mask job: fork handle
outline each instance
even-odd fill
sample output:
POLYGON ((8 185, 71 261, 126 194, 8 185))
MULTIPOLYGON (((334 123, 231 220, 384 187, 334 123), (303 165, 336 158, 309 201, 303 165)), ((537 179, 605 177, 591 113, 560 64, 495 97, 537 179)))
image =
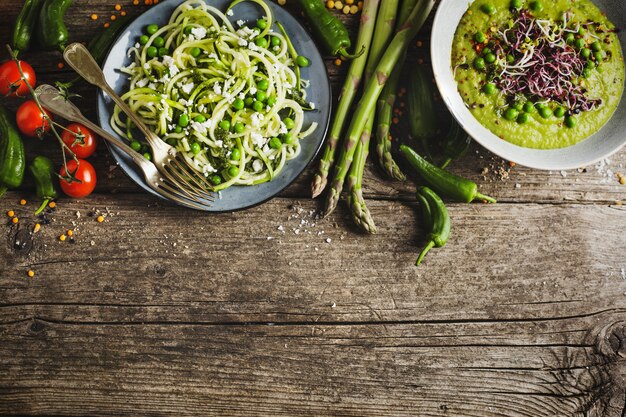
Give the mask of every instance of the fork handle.
POLYGON ((66 47, 63 53, 65 61, 83 78, 90 83, 102 89, 120 108, 133 122, 140 130, 149 141, 154 142, 156 136, 116 93, 107 82, 102 71, 90 53, 85 46, 79 43, 73 43, 66 47))

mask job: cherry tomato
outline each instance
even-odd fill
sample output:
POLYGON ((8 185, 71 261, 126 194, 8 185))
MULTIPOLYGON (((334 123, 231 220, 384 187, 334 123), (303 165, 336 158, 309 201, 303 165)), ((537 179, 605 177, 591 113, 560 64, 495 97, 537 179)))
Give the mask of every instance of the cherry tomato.
MULTIPOLYGON (((50 127, 48 121, 47 121, 34 100, 27 100, 18 109, 16 115, 16 121, 19 129, 25 136, 34 137, 38 135, 38 133, 43 133, 48 131, 50 127)), ((46 115, 51 118, 49 111, 44 110, 46 115)))
MULTIPOLYGON (((0 64, 0 95, 16 97, 21 96, 27 96, 29 92, 28 86, 21 78, 16 61, 10 60, 0 64)), ((30 86, 34 88, 36 81, 35 73, 32 67, 24 61, 19 61, 24 77, 30 86)))
POLYGON ((70 123, 62 132, 61 137, 63 141, 78 158, 87 158, 95 152, 97 144, 95 135, 89 128, 77 123, 70 123))
MULTIPOLYGON (((70 197, 77 198, 82 198, 91 194, 95 187, 96 183, 96 173, 94 168, 88 161, 81 159, 78 160, 78 165, 74 159, 67 161, 67 168, 70 173, 74 172, 74 177, 81 181, 80 183, 76 181, 69 182, 63 179, 60 179, 60 185, 63 192, 70 197)), ((60 170, 60 174, 63 178, 68 174, 64 166, 62 166, 60 170)))

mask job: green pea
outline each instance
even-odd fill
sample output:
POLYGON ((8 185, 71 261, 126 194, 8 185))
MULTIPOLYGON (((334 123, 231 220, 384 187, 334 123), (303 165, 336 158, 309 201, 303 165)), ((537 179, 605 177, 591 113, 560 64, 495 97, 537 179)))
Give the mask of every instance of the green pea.
POLYGON ((520 101, 516 102, 511 106, 511 107, 515 109, 519 112, 523 111, 523 103, 520 101))
POLYGON ((236 98, 233 103, 233 108, 236 110, 241 110, 243 109, 245 105, 244 100, 243 100, 240 98, 236 98))
POLYGON ((485 61, 482 57, 478 57, 474 59, 473 64, 474 68, 478 70, 482 70, 485 69, 486 65, 485 66, 485 61))
POLYGON ((485 55, 485 61, 490 64, 495 62, 496 60, 496 55, 492 54, 489 54, 485 55))
POLYGON ((161 57, 162 57, 169 54, 169 49, 164 47, 162 47, 158 49, 158 56, 161 57))
POLYGON ((251 107, 252 106, 254 102, 254 98, 249 96, 245 98, 244 102, 247 107, 251 107))
POLYGON ((152 159, 151 154, 148 152, 144 152, 146 153, 143 153, 144 158, 149 161, 152 159))
POLYGON ((188 126, 190 120, 189 119, 189 115, 185 113, 183 113, 179 116, 178 121, 178 125, 184 128, 184 127, 188 126))
POLYGON ((572 33, 568 33, 565 38, 566 43, 568 44, 572 44, 575 40, 576 39, 574 34, 572 33))
POLYGON ((236 161, 240 160, 241 156, 241 150, 240 152, 239 148, 233 148, 231 154, 231 160, 235 160, 236 161))
POLYGON ((219 128, 220 128, 225 131, 229 131, 231 126, 231 125, 230 121, 226 120, 222 120, 221 122, 220 120, 219 126, 218 124, 219 128))
POLYGON ((190 54, 194 57, 198 57, 200 55, 201 51, 202 50, 198 47, 194 47, 190 50, 190 54))
POLYGON ((497 90, 496 85, 493 83, 488 83, 484 85, 482 89, 485 94, 490 95, 494 94, 497 90))
POLYGON ((194 142, 190 144, 190 148, 191 152, 195 155, 199 153, 201 150, 200 144, 196 142, 194 142))
POLYGON ((292 130, 295 125, 295 123, 293 119, 288 117, 284 119, 283 118, 283 122, 288 130, 292 130))
POLYGON ((515 61, 515 57, 513 55, 509 54, 508 54, 506 58, 507 62, 508 63, 510 64, 514 62, 515 61))
POLYGON ((530 118, 530 115, 527 113, 521 113, 517 118, 517 123, 522 124, 524 124, 528 122, 530 118))
POLYGON ((215 185, 218 185, 222 183, 222 179, 219 175, 215 174, 210 177, 211 182, 215 185))
POLYGON ((485 55, 493 53, 493 52, 490 48, 486 47, 484 48, 483 48, 481 52, 484 57, 485 55))
POLYGON ((195 116, 193 120, 198 123, 202 123, 206 121, 206 117, 205 116, 200 114, 200 115, 195 116))
POLYGON ((579 38, 574 41, 574 46, 578 49, 582 49, 586 44, 584 38, 579 38))
POLYGON ((473 38, 477 43, 481 43, 485 42, 487 38, 484 32, 476 32, 473 38))
POLYGON ((257 112, 261 112, 263 109, 265 107, 263 102, 256 100, 253 103, 252 108, 257 112))
POLYGON ((171 146, 175 147, 177 144, 177 140, 173 138, 170 138, 166 140, 166 143, 170 145, 171 146))
POLYGON ((504 113, 503 117, 507 120, 511 121, 516 120, 519 115, 519 111, 517 109, 513 108, 508 108, 504 113))
POLYGON ((587 79, 590 78, 592 74, 592 70, 588 68, 585 68, 582 73, 581 76, 587 79))
POLYGON ((183 132, 183 128, 179 125, 178 125, 174 128, 174 132, 177 133, 181 133, 183 132))
POLYGON ((152 45, 156 46, 157 48, 162 47, 164 46, 165 42, 164 38, 160 36, 157 37, 153 39, 152 45))
POLYGON ((523 111, 526 113, 532 113, 535 109, 534 105, 532 102, 528 101, 523 105, 523 111))
POLYGON ((256 100, 261 102, 265 102, 267 99, 267 93, 261 90, 256 92, 256 100))
POLYGON ((566 111, 566 110, 564 107, 560 106, 554 110, 554 115, 559 118, 563 117, 565 115, 566 111))
POLYGON ((544 7, 542 2, 538 0, 530 2, 530 9, 536 12, 540 12, 542 11, 544 7))
POLYGON ((522 6, 522 0, 512 0, 511 3, 511 7, 515 9, 520 9, 522 6))
POLYGON ((272 35, 270 42, 271 47, 280 46, 281 42, 281 39, 277 37, 273 36, 272 35))
POLYGON ((267 26, 267 20, 261 18, 257 20, 256 25, 259 29, 264 30, 267 26))
POLYGON ((276 97, 274 96, 270 96, 267 100, 267 105, 271 107, 276 103, 276 97))
POLYGON ((268 44, 268 42, 266 38, 264 37, 260 37, 255 40, 255 43, 258 47, 263 48, 267 48, 268 44))
POLYGON ((283 135, 282 138, 283 143, 290 145, 295 143, 295 139, 293 135, 289 133, 287 133, 283 135))
POLYGON ((564 121, 565 126, 569 128, 572 128, 576 126, 577 120, 572 116, 567 116, 564 121))
POLYGON ((594 61, 590 60, 585 63, 585 68, 588 69, 594 69, 596 67, 596 63, 594 61))
POLYGON ((151 24, 146 27, 146 32, 148 35, 152 35, 157 32, 159 28, 157 24, 151 24))
POLYGON ((582 58, 585 59, 589 59, 591 55, 591 50, 587 48, 583 48, 580 53, 582 58))
POLYGON ((193 28, 192 26, 185 26, 184 30, 183 28, 183 33, 187 35, 191 34, 191 32, 193 28))
POLYGON ((269 81, 266 79, 261 79, 257 84, 257 89, 265 91, 269 88, 269 81))
POLYGON ((245 129, 245 125, 241 122, 237 122, 236 124, 235 122, 234 129, 235 133, 239 134, 243 133, 245 129))
POLYGON ((542 107, 539 111, 540 116, 545 119, 546 119, 550 118, 553 114, 553 112, 550 108, 546 106, 547 107, 542 107))
POLYGON ((308 58, 304 56, 300 55, 296 58, 296 64, 300 67, 308 67, 310 64, 310 62, 308 58))
POLYGON ((141 143, 138 141, 135 140, 130 143, 130 147, 135 151, 139 152, 141 148, 141 143))
POLYGON ((595 52, 593 55, 595 60, 598 64, 603 61, 604 56, 602 52, 595 52))
POLYGON ((144 45, 147 44, 148 40, 149 40, 149 36, 145 35, 140 35, 138 43, 139 41, 140 45, 144 45))
POLYGON ((158 54, 158 49, 155 47, 153 46, 151 46, 146 49, 147 56, 152 58, 157 56, 158 54))
POLYGON ((586 32, 585 28, 581 25, 579 28, 577 33, 582 36, 582 34, 583 36, 586 32))
POLYGON ((491 4, 487 3, 485 4, 483 4, 480 8, 482 12, 489 15, 493 15, 496 11, 496 7, 491 4))
POLYGON ((601 51, 602 49, 600 42, 596 41, 590 45, 592 51, 597 52, 601 51))
POLYGON ((282 147, 282 143, 280 139, 277 137, 273 137, 272 139, 271 137, 269 144, 270 148, 274 149, 278 149, 282 147))
POLYGON ((239 167, 233 165, 229 167, 227 172, 229 177, 233 178, 237 176, 239 172, 239 167))

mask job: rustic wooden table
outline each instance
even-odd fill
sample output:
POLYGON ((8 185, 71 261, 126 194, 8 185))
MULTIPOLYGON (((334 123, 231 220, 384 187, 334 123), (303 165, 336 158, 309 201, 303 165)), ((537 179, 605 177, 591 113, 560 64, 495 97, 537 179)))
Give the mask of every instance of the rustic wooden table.
MULTIPOLYGON (((453 165, 452 170, 480 182, 481 190, 500 199, 498 205, 450 205, 454 231, 448 246, 431 254, 419 269, 412 266, 423 237, 412 196, 413 184, 388 182, 372 164, 365 175, 366 197, 381 233, 367 237, 354 229, 344 203, 330 219, 316 219, 319 202, 309 199, 310 170, 274 200, 244 212, 210 215, 174 207, 146 195, 123 174, 102 144, 94 160, 99 178, 96 193, 83 200, 60 199, 49 224, 32 236, 35 202, 31 182, 0 199, 0 211, 15 210, 21 220, 17 226, 6 222, 0 247, 0 413, 7 415, 276 415, 381 416, 624 416, 626 412, 626 209, 620 204, 626 193, 614 174, 626 171, 626 150, 606 164, 570 172, 546 172, 513 167, 476 145, 467 156, 453 165), (57 239, 67 229, 75 229, 74 244, 57 239), (98 212, 107 216, 103 223, 96 222, 98 212)), ((83 0, 70 7, 68 19, 72 40, 88 40, 114 12, 114 0, 83 0)), ((57 68, 59 53, 27 53, 42 82, 71 79, 71 71, 57 68)), ((22 0, 2 0, 0 20, 0 39, 5 42, 22 0)), ((48 140, 27 140, 29 155, 45 153, 59 161, 58 147, 48 140)), ((95 117, 94 89, 82 87, 80 104, 89 117, 95 117)), ((336 93, 346 70, 328 57, 328 68, 336 93)), ((123 10, 135 16, 147 8, 122 1, 123 10)), ((414 59, 427 58, 427 46, 415 50, 414 59)), ((357 19, 349 16, 348 23, 355 31, 357 19)))

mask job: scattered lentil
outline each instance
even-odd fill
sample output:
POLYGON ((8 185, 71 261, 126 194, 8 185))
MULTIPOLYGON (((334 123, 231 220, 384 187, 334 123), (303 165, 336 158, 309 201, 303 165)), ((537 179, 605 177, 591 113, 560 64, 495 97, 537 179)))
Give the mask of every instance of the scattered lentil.
POLYGON ((41 226, 39 223, 34 224, 33 233, 37 233, 40 230, 41 226))
POLYGON ((115 10, 120 11, 121 9, 121 5, 119 4, 117 4, 114 6, 115 10))
POLYGON ((98 15, 96 14, 91 14, 90 18, 93 20, 97 20, 98 19, 98 15))
POLYGON ((102 25, 106 28, 107 28, 111 25, 109 24, 111 23, 107 22, 102 25))
POLYGON ((13 210, 9 210, 8 212, 7 210, 7 216, 9 217, 13 217, 15 216, 15 212, 13 210))
POLYGON ((111 15, 110 19, 113 21, 116 20, 117 16, 115 15, 111 15))
POLYGON ((65 234, 63 234, 59 236, 59 240, 61 241, 65 241, 67 237, 65 234))
POLYGON ((11 221, 12 221, 13 224, 17 224, 19 222, 19 218, 17 217, 13 217, 11 221))
POLYGON ((31 278, 35 276, 35 272, 32 270, 28 270, 27 272, 27 276, 31 278))
POLYGON ((20 200, 20 205, 25 205, 27 204, 27 200, 23 199, 20 200))
POLYGON ((102 223, 104 220, 104 216, 100 215, 97 217, 97 221, 100 223, 102 223))
POLYGON ((53 201, 49 203, 48 206, 49 208, 54 209, 56 206, 56 202, 53 201))
POLYGON ((341 66, 343 61, 341 59, 337 58, 334 63, 335 63, 336 66, 341 66))
POLYGON ((63 62, 59 62, 58 64, 57 62, 57 67, 58 69, 62 69, 64 68, 64 64, 63 62))
POLYGON ((67 236, 71 236, 69 237, 73 236, 73 229, 72 231, 71 229, 67 231, 67 236))

